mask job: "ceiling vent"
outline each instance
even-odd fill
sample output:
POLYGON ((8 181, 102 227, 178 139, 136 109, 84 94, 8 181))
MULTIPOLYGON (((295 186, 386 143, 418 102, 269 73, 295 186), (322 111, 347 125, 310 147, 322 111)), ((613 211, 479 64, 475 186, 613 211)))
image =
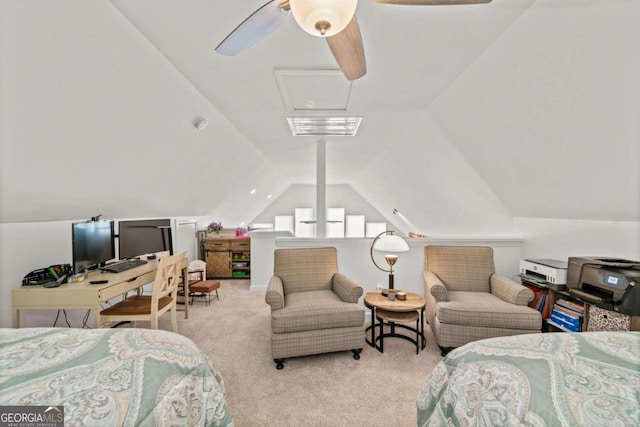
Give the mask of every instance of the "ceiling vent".
POLYGON ((355 136, 362 120, 362 117, 348 116, 333 116, 329 117, 286 117, 293 136, 355 136))

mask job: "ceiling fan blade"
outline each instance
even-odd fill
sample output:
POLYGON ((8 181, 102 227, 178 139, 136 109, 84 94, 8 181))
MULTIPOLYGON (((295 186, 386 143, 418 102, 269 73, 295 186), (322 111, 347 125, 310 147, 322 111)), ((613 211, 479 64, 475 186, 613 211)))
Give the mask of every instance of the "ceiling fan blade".
POLYGON ((358 24, 355 15, 348 25, 340 32, 327 38, 328 44, 339 66, 348 80, 354 80, 366 75, 366 64, 362 39, 358 24))
POLYGON ((493 0, 373 0, 374 2, 387 4, 410 5, 454 5, 477 4, 488 3, 493 0))
MULTIPOLYGON (((233 56, 247 48, 277 29, 286 22, 293 20, 293 16, 285 10, 285 6, 280 7, 281 0, 271 0, 258 9, 231 32, 215 49, 218 53, 229 56, 233 56)), ((288 9, 288 2, 284 2, 287 6, 288 9)))

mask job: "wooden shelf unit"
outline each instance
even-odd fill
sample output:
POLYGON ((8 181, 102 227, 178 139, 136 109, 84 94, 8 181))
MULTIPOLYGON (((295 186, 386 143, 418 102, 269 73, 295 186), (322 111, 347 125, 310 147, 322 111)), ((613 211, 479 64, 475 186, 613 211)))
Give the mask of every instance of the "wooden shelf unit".
POLYGON ((223 279, 236 278, 248 279, 251 275, 251 247, 249 238, 221 237, 205 237, 203 244, 203 248, 204 260, 207 265, 207 277, 223 279))
POLYGON ((548 299, 549 307, 549 317, 546 322, 550 332, 561 330, 567 332, 573 332, 568 329, 551 321, 551 314, 557 300, 562 299, 580 304, 584 306, 584 310, 581 319, 581 330, 577 332, 585 331, 588 320, 588 311, 589 305, 570 296, 569 290, 559 290, 549 289, 548 299))
MULTIPOLYGON (((546 307, 542 312, 547 314, 543 317, 543 332, 553 332, 561 330, 569 332, 569 330, 561 326, 556 324, 551 321, 551 314, 557 300, 564 299, 582 304, 583 303, 571 297, 568 290, 556 290, 550 287, 540 286, 535 283, 523 280, 522 285, 529 287, 532 291, 546 293, 546 307)), ((588 319, 588 304, 584 304, 585 308, 582 318, 582 330, 586 330, 586 327, 588 319)))

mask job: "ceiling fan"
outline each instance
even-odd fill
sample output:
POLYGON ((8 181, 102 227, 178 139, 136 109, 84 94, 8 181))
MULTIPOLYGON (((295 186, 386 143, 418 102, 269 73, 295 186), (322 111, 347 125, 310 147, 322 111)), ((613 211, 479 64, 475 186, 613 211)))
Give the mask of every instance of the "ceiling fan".
MULTIPOLYGON (((366 65, 361 34, 355 15, 357 0, 270 0, 247 18, 228 35, 214 50, 228 56, 233 56, 252 45, 293 18, 306 32, 316 36, 325 38, 340 68, 348 80, 354 80, 366 75, 366 65)), ((402 5, 455 5, 488 3, 492 0, 371 0, 378 3, 402 5)))

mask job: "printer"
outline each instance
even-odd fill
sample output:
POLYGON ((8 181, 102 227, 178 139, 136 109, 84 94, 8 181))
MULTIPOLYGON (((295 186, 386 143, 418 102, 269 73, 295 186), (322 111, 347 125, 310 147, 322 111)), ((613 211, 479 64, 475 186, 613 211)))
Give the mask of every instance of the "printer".
POLYGON ((632 316, 640 315, 640 262, 606 257, 593 258, 583 257, 569 257, 568 264, 567 286, 571 296, 604 309, 632 316))
POLYGON ((567 281, 567 263, 562 261, 550 259, 527 259, 520 261, 520 277, 525 281, 541 287, 550 287, 556 290, 565 290, 567 281))

